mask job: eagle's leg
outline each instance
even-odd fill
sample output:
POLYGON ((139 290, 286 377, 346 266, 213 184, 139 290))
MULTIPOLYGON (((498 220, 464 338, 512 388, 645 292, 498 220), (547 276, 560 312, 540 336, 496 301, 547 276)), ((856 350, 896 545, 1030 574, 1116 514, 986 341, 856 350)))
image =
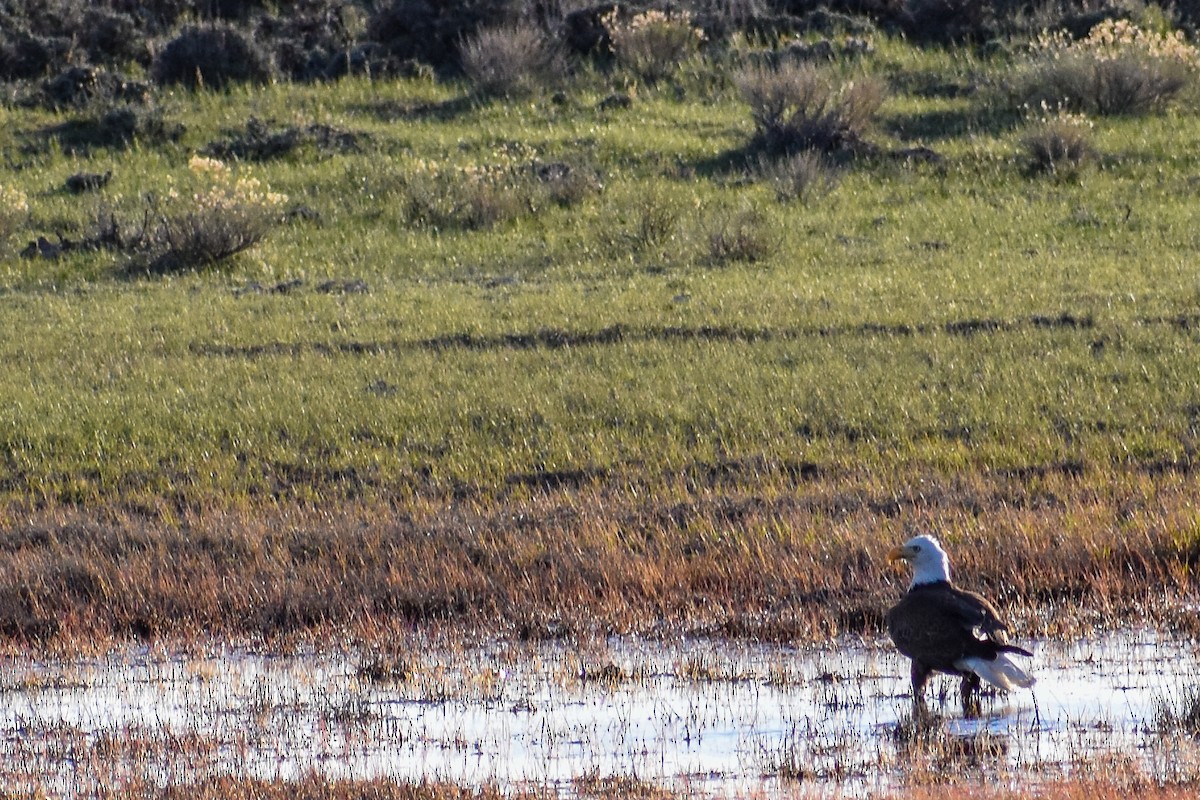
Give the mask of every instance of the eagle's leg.
POLYGON ((981 712, 981 703, 979 694, 981 683, 979 676, 972 672, 966 672, 962 677, 960 688, 963 713, 965 717, 978 717, 981 712))
POLYGON ((916 659, 913 659, 911 663, 911 676, 914 707, 924 710, 924 688, 933 670, 926 666, 916 659))

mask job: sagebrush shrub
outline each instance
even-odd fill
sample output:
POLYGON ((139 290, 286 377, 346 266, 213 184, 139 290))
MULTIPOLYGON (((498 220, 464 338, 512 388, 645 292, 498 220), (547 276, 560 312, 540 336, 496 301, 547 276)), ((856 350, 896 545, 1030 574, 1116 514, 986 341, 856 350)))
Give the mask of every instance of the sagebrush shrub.
POLYGON ((171 190, 156 214, 156 221, 145 231, 139 254, 134 258, 129 271, 162 274, 198 269, 219 262, 260 242, 280 223, 286 196, 272 191, 258 179, 247 175, 235 175, 225 163, 215 159, 195 156, 189 162, 191 191, 171 190))
POLYGON ((877 80, 869 77, 837 84, 829 73, 813 65, 788 61, 777 65, 757 65, 739 71, 734 77, 736 87, 750 107, 759 147, 770 152, 794 152, 809 148, 830 152, 859 142, 885 98, 884 86, 877 80))
POLYGON ((90 8, 85 11, 78 36, 80 45, 87 51, 89 59, 94 63, 122 66, 132 62, 147 64, 150 52, 144 32, 130 15, 102 8, 90 8))
POLYGON ((570 207, 578 204, 585 198, 602 190, 603 184, 600 175, 595 169, 562 162, 554 162, 546 164, 533 164, 533 172, 550 201, 561 207, 570 207))
POLYGON ((697 50, 704 41, 703 31, 693 25, 691 16, 686 12, 667 12, 649 10, 625 19, 617 8, 602 17, 602 23, 607 31, 613 52, 618 62, 648 83, 653 83, 671 76, 686 58, 697 50))
POLYGON ((821 152, 809 149, 777 158, 761 157, 759 164, 759 173, 774 189, 777 197, 782 203, 797 200, 805 203, 824 195, 837 186, 837 172, 821 152))
POLYGON ((403 179, 402 217, 410 224, 435 230, 449 228, 472 230, 486 229, 529 213, 533 207, 534 179, 507 165, 447 167, 431 162, 420 162, 403 179))
POLYGON ((1020 140, 1030 171, 1037 173, 1047 173, 1061 176, 1074 173, 1093 157, 1094 150, 1091 141, 1092 122, 1083 115, 1060 109, 1052 113, 1044 107, 1041 116, 1033 122, 1020 140))
POLYGON ((0 31, 0 80, 22 80, 40 77, 66 62, 73 43, 63 37, 53 37, 39 36, 23 31, 0 31))
POLYGON ((458 44, 478 30, 500 24, 511 16, 512 6, 511 0, 457 0, 450 2, 443 0, 394 0, 390 4, 379 7, 369 18, 366 28, 366 39, 382 44, 397 60, 412 60, 430 65, 440 71, 455 66, 454 59, 459 55, 458 44))
POLYGON ((1032 107, 1044 104, 1101 115, 1140 114, 1161 109, 1193 82, 1200 65, 1200 51, 1186 42, 1182 33, 1158 33, 1145 30, 1127 20, 1106 20, 1094 27, 1086 38, 1075 41, 1062 32, 1042 34, 1035 43, 1021 83, 1021 100, 1032 107))
POLYGON ((274 74, 269 55, 241 30, 224 22, 202 26, 188 26, 159 53, 152 65, 153 79, 161 85, 182 85, 192 88, 206 87, 220 89, 235 83, 268 83, 274 74))
POLYGON ((769 219, 758 209, 752 206, 744 206, 735 210, 718 213, 708 223, 707 239, 710 262, 719 265, 734 262, 754 263, 770 257, 778 248, 779 238, 771 228, 769 219))
POLYGON ((466 40, 460 48, 460 58, 464 72, 481 94, 493 96, 508 96, 530 91, 553 80, 564 65, 554 46, 538 28, 527 24, 511 24, 481 30, 466 40))
POLYGON ((17 232, 27 221, 29 214, 29 208, 27 196, 19 189, 0 183, 0 245, 17 232))

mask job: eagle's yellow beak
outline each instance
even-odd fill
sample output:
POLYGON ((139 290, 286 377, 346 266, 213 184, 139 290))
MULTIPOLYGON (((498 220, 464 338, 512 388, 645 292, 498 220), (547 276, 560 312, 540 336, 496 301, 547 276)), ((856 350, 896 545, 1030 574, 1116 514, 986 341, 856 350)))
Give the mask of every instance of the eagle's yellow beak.
POLYGON ((907 549, 903 546, 898 546, 890 550, 887 557, 889 562, 906 561, 912 556, 907 549))

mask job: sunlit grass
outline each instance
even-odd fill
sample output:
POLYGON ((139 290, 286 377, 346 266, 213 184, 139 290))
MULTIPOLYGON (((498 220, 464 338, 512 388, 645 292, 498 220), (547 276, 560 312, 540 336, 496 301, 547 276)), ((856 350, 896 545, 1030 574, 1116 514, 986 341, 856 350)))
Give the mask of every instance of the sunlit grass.
MULTIPOLYGON (((725 499, 808 497, 814 475, 830 496, 923 497, 926 485, 986 487, 945 493, 962 514, 977 493, 1037 497, 1045 475, 1065 476, 1077 501, 1095 491, 1105 512, 1065 524, 1081 534, 1089 523, 1118 528, 1129 484, 1169 473, 1192 482, 1197 420, 1195 226, 1198 120, 1181 108, 1154 117, 1102 119, 1092 131, 1096 163, 1075 176, 1029 176, 1021 150, 1022 118, 1002 92, 1008 59, 952 50, 921 51, 879 36, 874 53, 834 65, 840 75, 882 77, 889 97, 862 135, 869 148, 841 159, 838 184, 808 204, 782 204, 759 170, 750 111, 731 84, 732 64, 689 58, 675 78, 645 87, 586 69, 555 98, 535 92, 518 102, 478 101, 465 85, 413 79, 162 94, 159 112, 182 127, 181 139, 69 154, 49 131, 73 115, 10 107, 0 141, 19 166, 5 181, 28 198, 29 220, 9 242, 81 240, 104 210, 134 218, 168 192, 193 155, 261 119, 269 126, 324 125, 354 134, 354 147, 325 149, 313 144, 247 167, 287 199, 284 222, 253 247, 215 266, 162 278, 127 280, 121 251, 69 251, 55 261, 7 256, 0 265, 0 362, 0 506, 9 512, 145 514, 167 528, 206 513, 349 503, 407 514, 468 500, 493 531, 507 503, 550 489, 565 508, 582 501, 573 491, 616 492, 631 517, 596 515, 595 530, 675 526, 670 512, 712 492, 725 499), (454 213, 417 219, 408 211, 414 173, 501 174, 535 182, 538 166, 582 172, 592 188, 561 204, 533 190, 487 224, 462 224, 454 213), (741 209, 753 209, 753 249, 714 248, 713 235, 741 209), (74 172, 113 170, 102 193, 73 196, 59 188, 74 172), (644 523, 642 501, 669 520, 644 523), (614 91, 627 94, 627 105, 603 103, 614 91)), ((1147 522, 1155 537, 1195 527, 1181 502, 1169 531, 1147 522)), ((806 537, 846 516, 828 508, 805 525, 806 537)), ((869 534, 893 536, 899 523, 885 513, 869 521, 869 534)), ((1064 521, 1056 514, 1025 522, 1040 537, 1064 521)), ((1165 573, 1186 557, 1171 549, 1156 562, 1165 573)), ((905 522, 921 522, 927 509, 913 500, 905 522)), ((721 513, 708 510, 702 527, 721 530, 721 513)), ((631 616, 661 612, 648 602, 631 616)))

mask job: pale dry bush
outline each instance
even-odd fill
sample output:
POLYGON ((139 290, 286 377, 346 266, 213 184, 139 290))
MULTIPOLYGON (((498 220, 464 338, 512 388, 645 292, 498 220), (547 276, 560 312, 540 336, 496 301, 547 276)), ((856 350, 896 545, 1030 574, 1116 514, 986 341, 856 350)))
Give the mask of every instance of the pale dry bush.
POLYGON ((0 183, 0 244, 4 243, 22 227, 29 218, 29 206, 27 196, 19 189, 0 183))
POLYGON ((1071 110, 1107 115, 1140 114, 1160 110, 1193 83, 1200 64, 1200 51, 1186 41, 1182 32, 1162 33, 1148 31, 1127 20, 1107 20, 1094 27, 1085 39, 1074 41, 1062 32, 1044 33, 1035 41, 1021 86, 1022 100, 1028 105, 1060 105, 1071 110))
POLYGON ((537 28, 527 24, 511 24, 481 30, 462 44, 460 54, 464 71, 479 92, 489 96, 509 96, 526 93, 551 82, 561 73, 564 63, 560 53, 550 40, 537 28))
POLYGON ((132 266, 133 271, 168 273, 200 268, 221 261, 262 241, 280 222, 286 195, 271 191, 266 184, 249 175, 236 175, 223 161, 194 155, 189 163, 193 191, 170 190, 156 216, 156 223, 147 230, 143 251, 132 266))
POLYGON ((735 209, 719 212, 709 220, 707 234, 709 258, 713 264, 720 265, 737 262, 752 263, 763 261, 773 255, 779 248, 779 237, 772 227, 769 219, 761 210, 751 205, 745 205, 735 209))
POLYGON ((774 188, 777 199, 781 202, 799 201, 805 203, 824 196, 836 188, 838 177, 836 170, 821 152, 809 149, 777 158, 761 157, 759 161, 759 174, 774 188))
POLYGON ((1043 105, 1040 115, 1032 120, 1029 128, 1019 142, 1032 172, 1062 176, 1074 174, 1093 158, 1092 133, 1093 124, 1085 115, 1060 109, 1052 111, 1043 105))
POLYGON ((404 221, 414 226, 434 230, 450 229, 483 230, 530 213, 536 205, 537 188, 531 178, 511 163, 461 166, 445 166, 433 161, 419 161, 406 174, 403 181, 404 200, 401 206, 404 221))
POLYGON ((693 25, 692 16, 686 11, 665 12, 651 9, 624 20, 616 8, 602 18, 602 23, 609 35, 615 57, 619 63, 647 82, 654 83, 671 76, 685 59, 698 50, 704 40, 704 33, 693 25))
POLYGON ((826 71, 805 63, 785 62, 777 66, 761 65, 743 69, 734 76, 735 86, 750 107, 759 147, 770 152, 792 152, 808 149, 830 152, 860 141, 885 98, 884 86, 876 79, 868 77, 839 83, 826 71))

